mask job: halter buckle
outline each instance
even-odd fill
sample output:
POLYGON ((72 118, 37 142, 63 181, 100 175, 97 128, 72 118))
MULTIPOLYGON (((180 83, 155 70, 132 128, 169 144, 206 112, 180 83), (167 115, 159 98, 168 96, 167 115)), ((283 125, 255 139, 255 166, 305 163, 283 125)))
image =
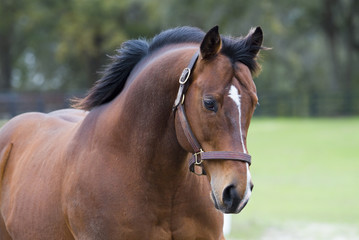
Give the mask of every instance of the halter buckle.
POLYGON ((184 68, 184 70, 183 70, 181 75, 179 79, 179 82, 181 85, 185 84, 188 80, 191 73, 191 69, 187 67, 188 68, 184 68))
POLYGON ((201 148, 200 151, 195 153, 194 152, 195 160, 195 165, 201 165, 203 161, 201 157, 200 161, 198 161, 198 155, 202 155, 200 154, 204 152, 201 148))

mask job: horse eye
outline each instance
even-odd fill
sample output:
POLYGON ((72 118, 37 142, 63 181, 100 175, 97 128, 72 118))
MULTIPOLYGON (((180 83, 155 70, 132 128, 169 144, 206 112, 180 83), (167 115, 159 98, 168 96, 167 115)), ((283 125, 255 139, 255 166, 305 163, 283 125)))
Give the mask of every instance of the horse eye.
POLYGON ((218 108, 216 100, 212 98, 208 98, 210 99, 204 99, 203 102, 206 109, 214 112, 217 112, 218 108))

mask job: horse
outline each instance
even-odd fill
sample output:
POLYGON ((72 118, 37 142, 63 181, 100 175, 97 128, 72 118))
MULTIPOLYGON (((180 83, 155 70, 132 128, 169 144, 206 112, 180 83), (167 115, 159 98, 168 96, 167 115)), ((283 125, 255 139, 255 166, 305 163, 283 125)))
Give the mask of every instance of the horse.
POLYGON ((250 121, 258 100, 252 76, 261 69, 256 56, 262 48, 263 34, 260 27, 252 28, 245 37, 229 37, 220 35, 217 26, 206 32, 194 27, 179 27, 163 31, 150 40, 141 39, 125 41, 99 79, 84 97, 73 101, 74 108, 59 110, 45 114, 33 112, 21 114, 8 121, 0 131, 0 239, 7 239, 220 239, 224 239, 222 228, 224 213, 239 213, 249 201, 253 186, 249 169, 251 158, 247 151, 246 139, 250 121))

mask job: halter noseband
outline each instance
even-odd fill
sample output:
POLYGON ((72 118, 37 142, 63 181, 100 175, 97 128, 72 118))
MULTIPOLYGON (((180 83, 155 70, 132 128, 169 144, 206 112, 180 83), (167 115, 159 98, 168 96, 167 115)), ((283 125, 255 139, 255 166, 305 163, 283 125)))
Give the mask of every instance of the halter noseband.
POLYGON ((195 136, 188 122, 184 108, 184 104, 185 94, 190 84, 188 80, 189 80, 191 73, 198 58, 200 52, 196 52, 192 58, 189 64, 183 71, 179 79, 180 84, 175 102, 173 107, 173 111, 177 110, 182 129, 184 133, 194 152, 192 156, 189 161, 189 167, 190 171, 198 175, 206 175, 206 174, 201 163, 205 160, 227 160, 240 161, 245 162, 251 165, 251 156, 248 154, 240 152, 228 151, 213 151, 205 152, 202 148, 195 136), (200 174, 195 171, 195 166, 201 167, 202 171, 200 174))

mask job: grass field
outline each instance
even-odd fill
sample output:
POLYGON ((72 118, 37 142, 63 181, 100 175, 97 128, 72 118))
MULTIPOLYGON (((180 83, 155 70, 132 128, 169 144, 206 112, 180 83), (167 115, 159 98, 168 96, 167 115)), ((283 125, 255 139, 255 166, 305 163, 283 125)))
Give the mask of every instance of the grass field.
POLYGON ((252 178, 255 185, 250 202, 240 214, 232 216, 232 233, 226 239, 246 239, 279 240, 283 239, 294 240, 299 239, 312 240, 352 240, 359 239, 359 118, 317 119, 259 119, 252 120, 248 138, 248 148, 253 158, 251 169, 252 178))
POLYGON ((251 171, 254 187, 250 202, 241 213, 232 217, 232 231, 228 239, 359 239, 359 118, 317 119, 259 119, 252 120, 248 138, 248 148, 253 157, 251 171))
POLYGON ((1 120, 0 118, 0 128, 4 123, 5 125, 6 120, 1 120))

